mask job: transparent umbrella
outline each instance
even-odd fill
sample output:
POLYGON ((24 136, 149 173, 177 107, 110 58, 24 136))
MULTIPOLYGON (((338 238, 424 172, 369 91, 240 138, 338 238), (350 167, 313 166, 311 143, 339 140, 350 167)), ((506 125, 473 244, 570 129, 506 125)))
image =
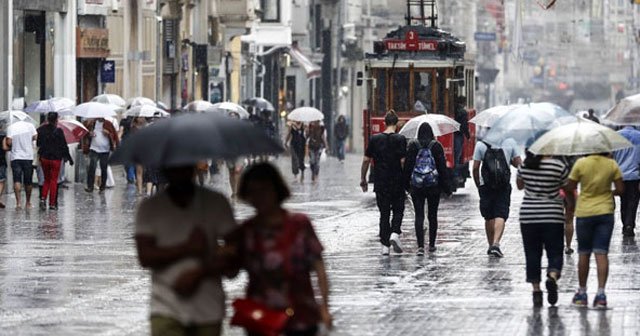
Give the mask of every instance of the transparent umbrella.
POLYGON ((518 108, 522 106, 521 104, 515 104, 511 105, 502 105, 493 107, 482 111, 477 115, 468 121, 482 127, 491 127, 496 121, 507 113, 518 108))
POLYGON ((300 107, 295 109, 287 116, 288 120, 301 122, 306 123, 324 120, 324 114, 319 110, 315 108, 311 107, 300 107))
POLYGON ((126 117, 164 117, 164 114, 169 114, 161 109, 157 107, 150 105, 139 105, 131 108, 123 115, 126 117))
POLYGON ((428 114, 412 118, 403 126, 399 133, 408 138, 417 138, 419 128, 423 123, 428 123, 431 127, 435 136, 439 136, 444 135, 458 131, 460 124, 453 119, 443 115, 435 114, 428 114))
POLYGON ((616 125, 640 125, 640 94, 624 98, 616 105, 612 108, 604 115, 603 120, 616 125))
POLYGON ((95 97, 90 101, 95 102, 96 102, 104 104, 109 104, 118 106, 122 108, 126 107, 126 101, 121 97, 117 95, 113 94, 102 94, 95 97))
POLYGON ((37 101, 30 104, 24 109, 25 112, 32 113, 41 113, 56 112, 60 115, 72 115, 72 109, 75 105, 74 101, 68 98, 64 97, 55 97, 45 100, 37 101))
POLYGON ((127 100, 127 106, 130 108, 143 105, 149 105, 155 107, 157 106, 156 102, 149 98, 143 97, 134 97, 136 98, 131 98, 127 100))
POLYGON ((250 114, 241 106, 232 102, 223 102, 214 104, 212 108, 209 111, 222 113, 223 115, 227 116, 232 113, 238 114, 241 119, 249 118, 250 114))
POLYGON ((577 117, 557 105, 549 103, 534 103, 523 105, 510 111, 495 121, 482 140, 490 145, 499 146, 505 139, 512 138, 517 144, 525 147, 529 145, 543 133, 558 126, 577 121, 577 117))
POLYGON ((183 109, 186 112, 205 112, 209 110, 213 109, 213 104, 207 101, 201 100, 196 100, 187 104, 183 109))
POLYGON ((271 111, 271 112, 275 111, 275 107, 267 100, 263 98, 258 97, 254 97, 246 100, 242 103, 249 106, 253 106, 256 110, 264 110, 271 111))
POLYGON ((634 145, 621 135, 609 128, 587 120, 579 120, 575 122, 557 127, 547 132, 534 142, 529 148, 532 153, 540 155, 561 155, 566 156, 583 155, 597 153, 607 153, 634 146, 634 145))
POLYGON ((115 105, 106 104, 95 102, 88 102, 76 106, 73 110, 74 115, 84 118, 100 118, 113 117, 117 115, 116 111, 121 108, 115 105))

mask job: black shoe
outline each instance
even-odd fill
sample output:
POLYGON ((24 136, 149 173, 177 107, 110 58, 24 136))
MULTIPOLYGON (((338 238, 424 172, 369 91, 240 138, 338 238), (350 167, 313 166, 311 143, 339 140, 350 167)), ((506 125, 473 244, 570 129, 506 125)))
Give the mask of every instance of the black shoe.
POLYGON ((100 188, 99 191, 99 193, 104 193, 106 189, 107 188, 100 188))
POLYGON ((558 287, 556 281, 556 280, 551 277, 547 277, 546 283, 547 295, 547 300, 549 304, 554 305, 557 303, 558 299, 558 287))
POLYGON ((566 247, 565 250, 565 254, 567 255, 571 255, 575 252, 574 251, 572 248, 568 247, 566 247))
POLYGON ((533 302, 533 306, 537 308, 538 308, 543 306, 543 295, 542 291, 534 291, 532 294, 533 302))
POLYGON ((489 247, 487 251, 487 255, 492 255, 492 253, 493 247, 491 247, 493 246, 489 247))
POLYGON ((91 188, 85 187, 84 190, 89 193, 92 193, 93 191, 93 189, 91 188))
POLYGON ((438 249, 434 246, 430 245, 428 251, 430 252, 434 252, 438 249))
POLYGON ((499 247, 494 245, 495 246, 492 246, 490 250, 491 250, 491 255, 498 258, 502 258, 504 256, 502 252, 499 247))
POLYGON ((629 226, 625 226, 623 229, 623 236, 626 237, 631 237, 635 236, 634 229, 633 227, 629 226))
POLYGON ((49 210, 58 210, 58 207, 55 205, 51 205, 50 207, 49 205, 49 210))
POLYGON ((46 210, 47 206, 46 205, 46 200, 42 199, 40 199, 39 204, 40 211, 41 210, 46 210))

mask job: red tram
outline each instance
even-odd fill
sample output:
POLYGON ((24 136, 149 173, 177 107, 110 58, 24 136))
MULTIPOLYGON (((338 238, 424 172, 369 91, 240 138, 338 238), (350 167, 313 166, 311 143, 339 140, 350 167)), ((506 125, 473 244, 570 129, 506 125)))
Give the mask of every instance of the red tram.
MULTIPOLYGON (((435 1, 416 0, 407 0, 407 24, 391 32, 381 41, 375 41, 373 53, 366 54, 364 73, 358 72, 358 82, 366 85, 366 107, 363 113, 363 120, 366 148, 370 136, 384 131, 384 114, 392 109, 399 115, 401 123, 424 113, 443 114, 455 119, 456 101, 464 100, 469 120, 475 115, 474 105, 475 85, 475 62, 467 56, 465 43, 448 33, 436 27, 435 1), (425 16, 426 7, 430 7, 431 16, 425 16)), ((469 163, 472 159, 475 142, 475 127, 469 123, 470 139, 464 139, 461 162, 454 164, 454 134, 438 137, 444 148, 448 166, 452 172, 453 188, 463 187, 469 175, 469 163)))

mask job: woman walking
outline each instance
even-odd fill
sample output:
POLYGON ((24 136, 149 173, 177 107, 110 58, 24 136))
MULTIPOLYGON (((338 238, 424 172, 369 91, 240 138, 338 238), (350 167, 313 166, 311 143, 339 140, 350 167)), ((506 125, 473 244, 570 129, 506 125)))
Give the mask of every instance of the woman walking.
POLYGON ((527 151, 526 159, 519 169, 516 182, 519 190, 524 190, 524 196, 520 212, 520 226, 523 242, 526 261, 526 281, 532 284, 533 290, 533 307, 541 307, 543 303, 543 295, 540 287, 541 277, 541 261, 543 250, 545 250, 548 262, 546 282, 548 304, 555 305, 558 299, 558 290, 557 281, 560 277, 563 265, 563 250, 565 215, 565 206, 559 190, 564 189, 565 199, 568 209, 573 209, 575 201, 572 193, 568 192, 567 179, 569 172, 568 168, 562 161, 549 157, 535 155, 527 151))
POLYGON ((624 184, 621 171, 619 167, 609 154, 593 154, 578 160, 571 171, 569 178, 569 188, 572 194, 580 183, 581 186, 575 213, 576 219, 576 232, 578 240, 578 249, 579 259, 578 266, 579 288, 573 298, 573 304, 579 306, 588 306, 588 299, 586 286, 589 270, 589 266, 591 254, 595 254, 598 282, 598 290, 592 305, 597 308, 606 308, 607 302, 605 291, 609 268, 608 253, 614 225, 614 195, 621 196, 624 191, 624 184), (611 190, 611 184, 615 184, 615 189, 611 190))
POLYGON ((304 178, 306 141, 304 123, 294 121, 289 128, 289 132, 285 141, 285 144, 291 155, 291 160, 292 172, 296 180, 298 173, 300 173, 300 182, 303 182, 304 178))
POLYGON ((316 182, 320 169, 320 160, 323 149, 327 150, 328 146, 325 131, 325 127, 318 121, 314 121, 309 125, 308 132, 308 140, 309 160, 310 166, 312 173, 312 182, 316 182))
POLYGON ((429 252, 436 252, 435 244, 437 235, 438 223, 438 210, 441 194, 451 194, 443 146, 437 141, 429 124, 425 123, 419 127, 418 138, 409 142, 405 164, 405 187, 410 192, 415 212, 415 228, 418 246, 417 255, 424 256, 424 236, 425 200, 428 208, 427 213, 429 224, 429 252))
POLYGON ((57 210, 57 202, 58 178, 63 160, 68 160, 72 166, 73 161, 70 155, 67 143, 62 130, 57 127, 58 117, 58 113, 50 111, 47 115, 47 124, 38 129, 37 145, 39 148, 38 152, 44 176, 44 182, 40 199, 40 209, 45 210, 47 198, 49 198, 49 208, 52 210, 57 210))
MULTIPOLYGON (((283 312, 293 312, 282 330, 277 330, 272 334, 297 335, 316 335, 318 331, 318 324, 323 323, 327 328, 331 328, 332 320, 328 304, 329 287, 322 255, 323 249, 307 216, 288 212, 281 205, 290 196, 290 192, 279 172, 269 163, 260 163, 248 168, 241 180, 239 187, 239 197, 255 208, 256 215, 245 222, 233 236, 238 254, 238 262, 233 264, 247 270, 249 278, 247 290, 247 299, 271 309, 283 312), (316 272, 321 301, 318 305, 311 280, 311 272, 316 272)), ((266 330, 251 330, 249 326, 245 326, 249 335, 262 335, 266 330)))

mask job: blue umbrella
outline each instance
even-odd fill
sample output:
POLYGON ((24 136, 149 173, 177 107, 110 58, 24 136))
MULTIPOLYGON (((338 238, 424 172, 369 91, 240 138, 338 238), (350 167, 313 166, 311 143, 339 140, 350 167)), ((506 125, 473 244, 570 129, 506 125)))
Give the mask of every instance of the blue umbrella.
POLYGON ((577 121, 577 117, 559 106, 549 103, 534 103, 527 104, 510 111, 495 121, 482 140, 487 143, 494 146, 500 146, 505 139, 513 139, 518 145, 526 147, 530 145, 539 137, 547 131, 559 126, 577 121))

